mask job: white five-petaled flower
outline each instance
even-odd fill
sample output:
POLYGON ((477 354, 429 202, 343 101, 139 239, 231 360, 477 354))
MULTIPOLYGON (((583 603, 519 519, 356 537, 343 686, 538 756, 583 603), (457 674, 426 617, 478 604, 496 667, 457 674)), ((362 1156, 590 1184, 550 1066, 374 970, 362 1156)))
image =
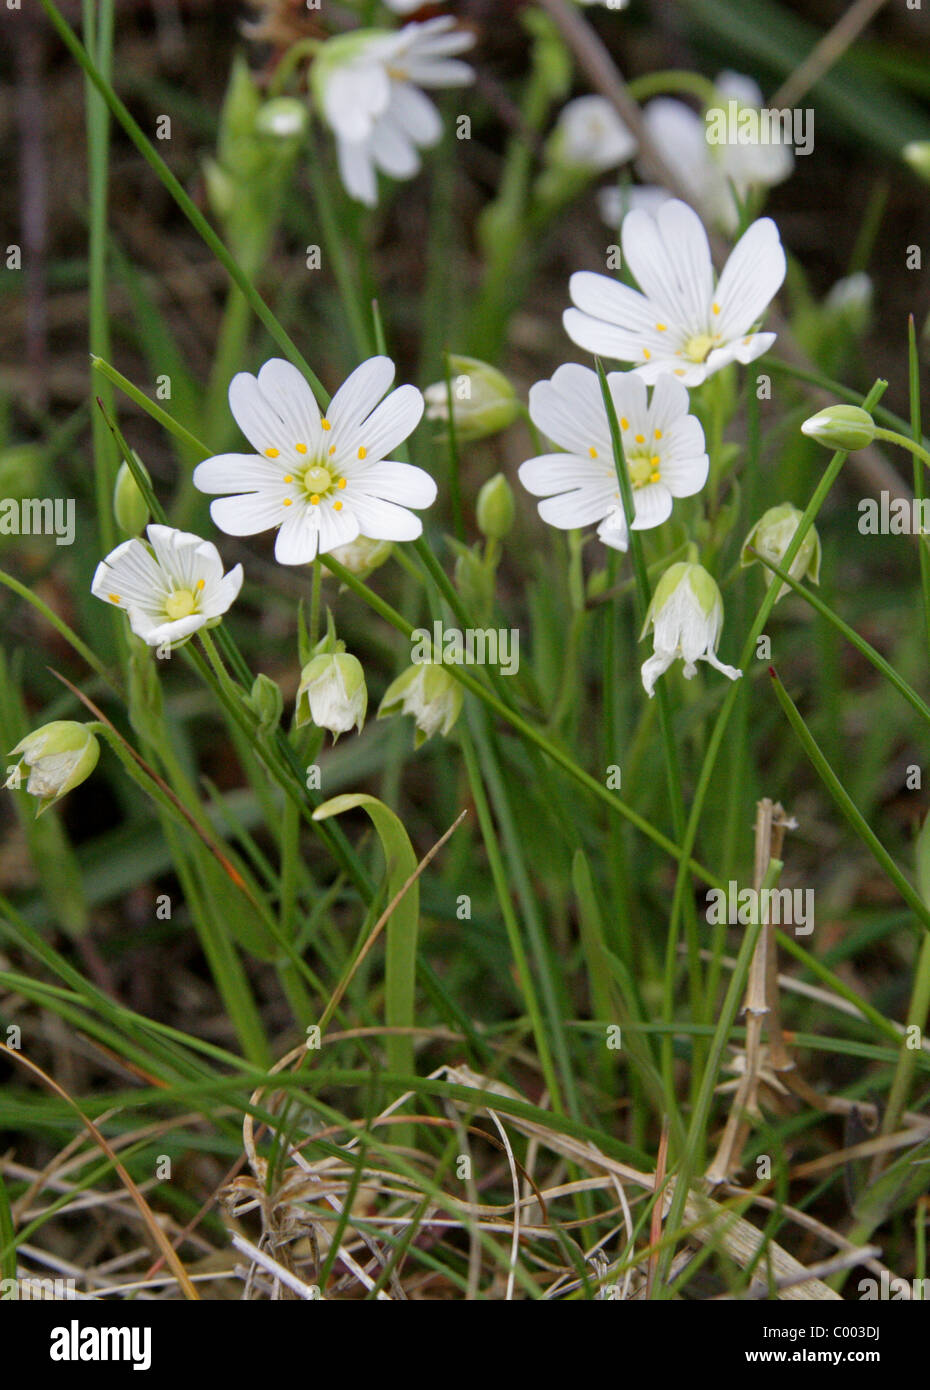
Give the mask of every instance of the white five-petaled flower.
POLYGON ((697 563, 680 562, 673 565, 664 573, 657 586, 648 611, 642 637, 653 627, 654 654, 643 663, 641 674, 646 694, 652 698, 656 681, 677 658, 684 661, 684 678, 691 679, 696 673, 696 662, 701 659, 732 680, 740 678, 742 671, 719 662, 716 652, 723 624, 723 603, 718 586, 707 570, 697 563))
MULTIPOLYGON (((739 207, 754 190, 778 184, 790 175, 795 161, 789 144, 784 140, 781 128, 770 130, 763 120, 761 91, 752 79, 733 72, 723 72, 714 80, 719 104, 702 115, 680 100, 661 96, 647 103, 643 111, 643 123, 650 140, 684 192, 706 221, 730 235, 739 227, 739 207), (730 113, 735 102, 736 121, 742 120, 745 129, 730 130, 730 113), (717 124, 724 123, 726 138, 718 138, 717 124)), ((600 190, 599 199, 601 213, 608 225, 617 228, 626 209, 644 207, 651 211, 674 195, 661 188, 649 185, 628 190, 611 187, 600 190)))
POLYGON ((241 564, 224 575, 222 561, 214 544, 193 534, 155 523, 147 526, 148 546, 136 537, 120 544, 98 566, 91 585, 94 596, 127 612, 133 632, 151 646, 178 645, 202 627, 215 625, 237 597, 244 577, 241 564))
POLYGON ((394 380, 394 362, 380 355, 361 364, 335 394, 323 418, 307 381, 290 362, 271 358, 255 376, 239 372, 229 386, 230 407, 239 426, 258 453, 217 455, 196 466, 194 485, 205 493, 237 494, 212 501, 210 514, 220 530, 242 537, 278 527, 274 556, 282 564, 304 564, 363 535, 376 540, 406 541, 419 537, 423 524, 408 508, 425 508, 436 499, 436 482, 422 469, 390 459, 390 454, 418 425, 425 405, 421 393, 412 385, 399 386, 382 400, 394 380))
POLYGON ((775 224, 767 217, 753 222, 737 243, 716 283, 707 235, 699 216, 684 202, 673 200, 660 206, 655 217, 637 209, 624 218, 621 236, 624 261, 641 287, 638 292, 601 273, 577 272, 570 279, 570 293, 574 306, 564 312, 563 321, 568 336, 581 347, 609 358, 634 364, 635 371, 650 383, 669 372, 687 386, 695 386, 734 360, 746 364, 761 356, 774 342, 775 334, 756 332, 754 326, 783 282, 787 262, 775 224))
MULTIPOLYGON (((573 529, 597 522, 600 539, 614 549, 627 549, 628 533, 614 460, 609 422, 597 373, 576 363, 559 366, 551 380, 538 383, 530 389, 529 408, 534 425, 566 452, 548 454, 528 460, 519 469, 520 480, 531 494, 546 499, 537 505, 542 519, 561 529, 573 529)), ((624 456, 632 487, 635 514, 634 529, 648 529, 663 523, 672 512, 673 498, 694 495, 707 480, 709 463, 700 422, 688 413, 688 390, 671 377, 660 377, 649 398, 645 382, 634 374, 614 372, 607 378, 621 433, 624 456)))
POLYGON ((371 207, 377 203, 377 171, 398 179, 410 179, 420 170, 420 149, 432 147, 441 139, 442 125, 438 110, 420 88, 445 88, 472 82, 475 71, 456 56, 472 46, 475 36, 457 26, 451 16, 441 16, 424 22, 408 24, 398 31, 360 30, 331 38, 322 46, 310 73, 318 108, 336 136, 340 174, 349 195, 371 207))

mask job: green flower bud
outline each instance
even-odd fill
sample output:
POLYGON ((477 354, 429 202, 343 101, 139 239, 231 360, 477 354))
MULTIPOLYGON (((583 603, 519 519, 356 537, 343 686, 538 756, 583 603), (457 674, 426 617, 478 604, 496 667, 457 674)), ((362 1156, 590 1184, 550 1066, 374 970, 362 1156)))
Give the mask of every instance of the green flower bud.
MULTIPOLYGON (((113 511, 118 526, 124 534, 131 537, 140 535, 150 520, 149 508, 128 463, 124 461, 118 470, 113 495, 113 511)), ((134 461, 148 482, 152 483, 149 475, 138 456, 134 454, 134 461)))
POLYGON ((264 732, 271 732, 278 726, 283 709, 283 694, 279 686, 267 675, 260 673, 253 682, 250 694, 246 700, 247 705, 258 717, 259 729, 264 732))
POLYGON ((310 723, 332 732, 335 742, 340 734, 349 731, 354 725, 360 733, 365 721, 368 698, 363 669, 358 659, 343 650, 330 653, 322 653, 312 658, 303 669, 297 698, 296 721, 298 728, 310 723))
POLYGON ((414 745, 417 749, 437 732, 447 737, 458 718, 463 704, 462 686, 440 665, 432 662, 410 665, 387 689, 378 711, 378 720, 399 713, 413 715, 416 725, 414 745))
MULTIPOLYGON (((37 816, 86 779, 94 769, 99 757, 99 745, 95 736, 86 725, 73 721, 53 721, 28 734, 11 750, 10 757, 18 754, 29 770, 26 791, 39 799, 37 816)), ((8 775, 5 786, 16 789, 20 784, 20 763, 8 775)))
POLYGON ((801 427, 802 433, 828 448, 836 450, 853 451, 866 447, 875 437, 875 424, 870 414, 860 407, 847 404, 839 404, 824 409, 804 422, 801 427))
MULTIPOLYGON (((513 387, 501 372, 478 359, 460 355, 450 355, 448 361, 451 388, 453 417, 457 438, 466 442, 488 437, 508 427, 520 414, 520 406, 513 387)), ((426 417, 432 420, 449 421, 448 383, 444 380, 427 386, 423 392, 426 403, 426 417)))
MULTIPOLYGON (((746 567, 759 562, 757 556, 747 553, 750 546, 763 557, 780 567, 802 517, 801 511, 791 503, 784 503, 768 509, 746 537, 741 554, 741 566, 746 567)), ((818 585, 821 559, 821 544, 816 528, 810 527, 788 571, 795 580, 806 578, 818 585)), ((776 602, 791 590, 789 585, 782 583, 776 598, 776 602)))
POLYGON ((909 142, 902 150, 902 156, 918 176, 930 183, 930 140, 909 142))
POLYGON ((479 491, 476 504, 476 517, 478 528, 487 539, 504 540, 514 523, 515 507, 513 492, 504 474, 498 473, 484 484, 479 491))
POLYGON ((454 579, 455 585, 467 608, 475 614, 483 615, 489 612, 494 599, 494 567, 488 565, 480 553, 481 543, 477 542, 473 548, 448 535, 445 541, 455 554, 454 579))
MULTIPOLYGON (((330 553, 334 559, 351 573, 363 580, 387 561, 393 551, 393 542, 385 540, 376 540, 360 535, 352 542, 333 548, 330 553)), ((324 577, 333 577, 324 567, 324 577)))

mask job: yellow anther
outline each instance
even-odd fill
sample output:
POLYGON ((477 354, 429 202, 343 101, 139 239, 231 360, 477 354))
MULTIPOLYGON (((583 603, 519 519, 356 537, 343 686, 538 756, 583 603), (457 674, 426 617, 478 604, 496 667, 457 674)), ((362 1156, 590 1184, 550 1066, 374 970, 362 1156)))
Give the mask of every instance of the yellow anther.
POLYGON ((596 459, 598 456, 598 451, 593 446, 589 446, 589 454, 592 459, 596 459))
POLYGON ((627 430, 629 427, 629 420, 623 417, 620 422, 622 430, 627 430))
POLYGON ((649 349, 645 348, 643 350, 644 356, 647 360, 651 358, 651 353, 649 349))
POLYGON ((311 505, 317 505, 320 499, 318 494, 313 494, 310 498, 311 505))
POLYGON ((288 484, 293 482, 293 475, 288 474, 284 476, 283 481, 288 484))
POLYGON ((295 446, 297 452, 303 455, 307 453, 307 447, 305 443, 298 442, 295 446))
POLYGON ((638 433, 635 437, 635 441, 637 444, 641 444, 645 442, 644 435, 638 433))
POLYGON ((653 466, 657 467, 660 462, 660 455, 653 455, 650 460, 653 466))
POLYGON ((718 303, 714 303, 712 307, 712 312, 713 310, 714 315, 719 315, 721 311, 718 303))
POLYGON ((686 374, 685 373, 684 369, 674 369, 674 375, 680 377, 686 374))
POLYGON ((660 481, 660 474, 657 468, 650 476, 650 482, 655 483, 660 481))
POLYGON ((205 586, 205 580, 201 578, 197 581, 196 588, 198 592, 203 590, 205 586))
POLYGON ((121 602, 120 596, 114 593, 107 595, 111 601, 117 604, 121 602))
POLYGON ((334 454, 336 451, 336 446, 334 445, 329 448, 328 452, 330 456, 334 454))
POLYGON ((286 498, 282 500, 285 507, 292 505, 293 499, 289 498, 286 498))
POLYGON ((358 460, 364 460, 367 456, 367 449, 364 447, 359 447, 358 452, 358 460))
POLYGON ((655 439, 659 440, 663 437, 663 433, 661 429, 656 429, 654 432, 655 439))
POLYGON ((324 417, 321 420, 321 426, 324 431, 328 431, 331 429, 331 425, 329 421, 324 417))
POLYGON ((657 331, 663 332, 667 330, 667 325, 663 323, 656 323, 655 327, 657 331))
POLYGON ((337 483, 337 487, 340 489, 345 489, 348 481, 344 478, 340 478, 337 483))
POLYGON ((337 500, 333 504, 333 509, 336 511, 341 511, 343 508, 343 503, 337 500))
POLYGON ((267 457, 273 459, 278 457, 280 452, 277 448, 269 447, 264 452, 267 457))

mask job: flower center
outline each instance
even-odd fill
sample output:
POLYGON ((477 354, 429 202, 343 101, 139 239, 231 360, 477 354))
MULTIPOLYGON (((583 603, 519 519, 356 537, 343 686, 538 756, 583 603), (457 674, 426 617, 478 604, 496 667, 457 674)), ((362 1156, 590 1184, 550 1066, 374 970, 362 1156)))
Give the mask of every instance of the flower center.
POLYGON ((696 363, 703 363, 712 349, 717 343, 719 336, 706 333, 693 335, 684 345, 683 350, 685 356, 690 360, 696 363))
POLYGON ((651 483, 659 481, 659 454, 650 454, 642 450, 632 453, 627 455, 626 461, 633 489, 637 490, 651 483))
POLYGON ((333 487, 334 479, 328 468, 320 463, 306 469, 303 474, 301 480, 303 488, 308 496, 324 497, 333 487))
POLYGON ((165 613, 169 620, 174 621, 188 616, 195 612, 196 606, 195 594, 189 589, 181 589, 173 592, 167 596, 164 606, 165 613))

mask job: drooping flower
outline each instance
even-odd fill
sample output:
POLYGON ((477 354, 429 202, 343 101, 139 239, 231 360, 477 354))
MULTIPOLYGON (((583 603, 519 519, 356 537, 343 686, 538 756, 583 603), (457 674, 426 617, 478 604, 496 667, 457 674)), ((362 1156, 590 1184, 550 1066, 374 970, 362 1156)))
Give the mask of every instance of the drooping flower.
POLYGON ((641 669, 642 679, 647 695, 652 698, 656 681, 676 659, 684 660, 684 678, 691 679, 696 673, 696 661, 703 660, 733 681, 742 675, 740 670, 721 663, 715 656, 723 623, 723 603, 718 586, 708 571, 696 563, 680 562, 670 566, 659 581, 650 605, 641 637, 645 637, 651 624, 653 631, 654 655, 646 660, 641 669))
POLYGON ((608 100, 600 95, 590 94, 574 98, 563 107, 552 135, 547 143, 547 157, 554 162, 597 173, 619 166, 632 157, 637 147, 636 140, 608 100))
POLYGON ((385 693, 378 711, 378 720, 399 713, 413 715, 416 727, 414 744, 416 748, 438 732, 447 737, 458 718, 463 704, 463 692, 461 684, 440 664, 431 662, 419 662, 411 665, 392 682, 385 693))
MULTIPOLYGON (((741 567, 746 567, 759 562, 758 555, 780 567, 802 518, 802 512, 795 506, 788 502, 774 506, 766 511, 747 536, 741 552, 741 567), (757 554, 750 553, 751 547, 757 554)), ((788 572, 795 581, 805 578, 818 585, 821 559, 821 545, 817 529, 812 526, 807 531, 788 572)), ((788 583, 782 583, 776 597, 776 602, 791 591, 788 583)), ((767 578, 775 577, 768 571, 767 578)))
MULTIPOLYGON (((598 534, 605 544, 625 551, 628 535, 614 459, 609 422, 596 372, 575 363, 558 367, 551 380, 535 384, 530 391, 530 415, 539 430, 566 452, 548 454, 528 460, 519 469, 520 482, 535 496, 545 498, 537 507, 542 519, 561 529, 574 529, 598 522, 598 534)), ((694 495, 707 480, 709 463, 700 422, 689 413, 688 390, 671 377, 660 377, 649 397, 645 382, 633 373, 614 372, 607 377, 619 424, 625 460, 632 487, 637 531, 658 526, 670 516, 674 498, 694 495)))
MULTIPOLYGON (((698 209, 706 222, 731 235, 739 227, 739 208, 755 190, 778 184, 790 175, 794 162, 791 147, 780 138, 736 139, 713 142, 706 118, 681 100, 659 96, 645 105, 642 118, 652 146, 656 149, 692 204, 698 209)), ((640 206, 652 211, 674 196, 663 188, 647 184, 628 191, 612 187, 601 190, 599 198, 600 211, 608 226, 618 227, 626 210, 640 206)), ((737 102, 737 114, 757 112, 762 107, 763 95, 754 80, 734 72, 723 72, 714 81, 719 102, 726 107, 729 119, 729 102, 737 102)))
POLYGON ((91 585, 94 596, 127 612, 132 630, 151 647, 168 643, 171 647, 186 641, 197 629, 215 626, 237 597, 244 577, 241 563, 224 575, 222 561, 214 544, 196 535, 153 522, 147 528, 148 545, 136 537, 117 546, 98 566, 91 585))
POLYGON ((445 88, 470 83, 474 78, 473 68, 456 56, 470 48, 475 38, 447 15, 407 25, 398 31, 359 30, 331 38, 322 47, 311 69, 311 81, 317 106, 336 137, 340 174, 350 196, 372 207, 377 203, 377 171, 398 179, 410 179, 420 170, 420 150, 436 145, 441 137, 442 125, 438 111, 422 89, 445 88))
POLYGON ((91 774, 99 758, 99 743, 89 727, 76 721, 52 721, 24 737, 11 751, 10 756, 20 755, 20 762, 11 769, 4 785, 8 788, 19 788, 21 762, 30 770, 26 790, 39 800, 37 816, 85 780, 91 774))
POLYGON ((720 276, 716 281, 707 235, 698 215, 687 204, 675 199, 659 207, 654 218, 642 210, 633 210, 624 219, 621 236, 624 260, 640 286, 639 292, 601 273, 577 272, 570 279, 570 294, 574 307, 564 311, 563 322, 570 339, 590 352, 633 364, 635 372, 651 384, 668 372, 687 386, 695 386, 731 362, 750 363, 767 351, 776 335, 756 331, 755 325, 781 285, 786 272, 786 261, 776 225, 767 217, 753 222, 734 247, 720 276))
POLYGON ((367 710, 367 690, 363 669, 358 659, 344 650, 344 644, 339 643, 341 650, 315 655, 303 668, 298 692, 296 718, 297 725, 302 726, 309 722, 332 733, 335 741, 341 733, 348 732, 353 726, 361 733, 367 710))
POLYGON ((363 535, 374 540, 413 540, 421 534, 422 522, 408 508, 425 508, 436 499, 436 482, 423 469, 390 460, 390 453, 414 430, 423 413, 423 396, 413 385, 402 385, 385 397, 396 373, 392 360, 378 355, 361 364, 335 394, 323 418, 307 381, 295 367, 282 359, 270 359, 256 376, 240 372, 229 385, 231 412, 257 454, 219 454, 199 464, 193 473, 195 486, 205 493, 232 494, 211 502, 211 516, 219 529, 239 537, 278 527, 274 556, 282 564, 304 564, 363 535))

